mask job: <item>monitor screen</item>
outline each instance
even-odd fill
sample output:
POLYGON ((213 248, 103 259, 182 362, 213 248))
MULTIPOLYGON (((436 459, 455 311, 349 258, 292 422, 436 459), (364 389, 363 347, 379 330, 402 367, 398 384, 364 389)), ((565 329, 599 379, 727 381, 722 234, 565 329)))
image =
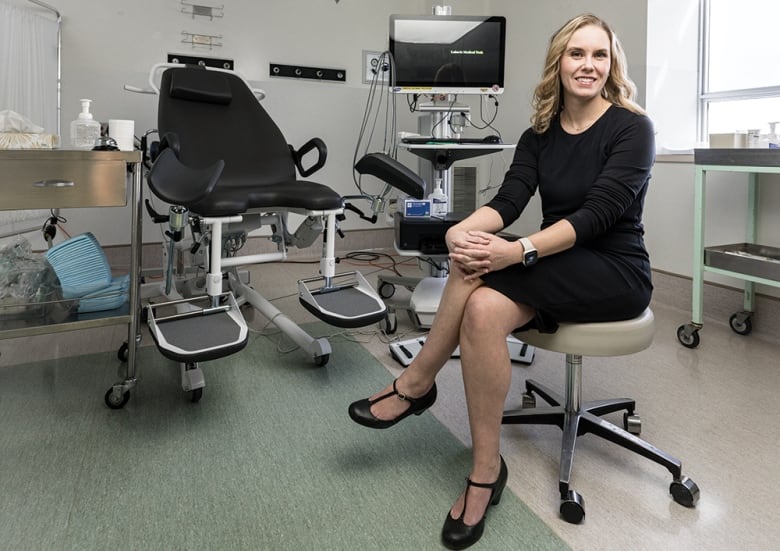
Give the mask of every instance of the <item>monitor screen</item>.
POLYGON ((503 93, 506 25, 506 18, 497 16, 428 16, 390 15, 389 50, 395 60, 394 91, 400 93, 437 94, 496 94, 503 93))

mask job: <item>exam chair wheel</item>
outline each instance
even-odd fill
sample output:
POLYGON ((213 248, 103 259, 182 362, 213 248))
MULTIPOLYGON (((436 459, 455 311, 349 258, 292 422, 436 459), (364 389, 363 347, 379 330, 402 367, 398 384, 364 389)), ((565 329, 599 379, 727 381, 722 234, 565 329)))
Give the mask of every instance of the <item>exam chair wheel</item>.
POLYGON ((584 503, 584 498, 574 490, 569 490, 565 498, 562 498, 560 508, 560 513, 563 519, 568 522, 574 524, 580 524, 585 516, 584 503))
POLYGON ((729 320, 729 324, 732 330, 738 334, 743 335, 749 335, 752 331, 752 322, 750 317, 745 317, 737 313, 736 313, 731 316, 729 320), (744 317, 744 320, 740 320, 744 317))
POLYGON ((669 490, 672 495, 675 502, 689 508, 694 508, 699 499, 700 495, 700 490, 694 481, 687 477, 683 477, 679 480, 676 480, 671 483, 669 490))
POLYGON ((697 347, 700 343, 700 338, 697 329, 689 333, 686 328, 686 325, 681 325, 677 331, 677 337, 679 342, 684 346, 692 349, 697 347))
POLYGON ((378 289, 378 292, 381 298, 385 299, 389 299, 394 295, 395 291, 395 285, 391 283, 387 282, 382 282, 378 289))
POLYGON ((389 335, 394 334, 397 330, 397 317, 395 312, 388 312, 388 313, 381 323, 382 323, 384 333, 389 335))
POLYGON ((198 388, 194 389, 190 392, 190 399, 192 403, 196 403, 200 401, 203 395, 203 387, 198 388))
POLYGON ((315 366, 319 367, 323 367, 327 364, 329 360, 330 354, 322 354, 324 355, 316 356, 314 358, 314 362, 315 366))
POLYGON ((122 409, 127 403, 129 399, 130 395, 129 390, 127 390, 119 397, 115 396, 113 387, 108 389, 105 395, 104 400, 107 406, 112 409, 122 409))

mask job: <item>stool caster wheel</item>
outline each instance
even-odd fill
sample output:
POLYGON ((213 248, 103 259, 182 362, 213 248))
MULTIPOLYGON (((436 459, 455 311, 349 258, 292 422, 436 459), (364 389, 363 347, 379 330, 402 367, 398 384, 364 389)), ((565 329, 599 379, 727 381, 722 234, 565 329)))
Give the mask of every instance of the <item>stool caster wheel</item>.
POLYGON ((699 500, 700 494, 700 490, 694 481, 687 477, 682 477, 681 479, 673 481, 670 486, 669 490, 673 497, 674 501, 686 507, 693 508, 699 500))
POLYGON ((560 513, 563 519, 568 522, 573 524, 577 524, 581 523, 585 515, 584 504, 584 498, 574 490, 569 490, 565 498, 562 498, 560 508, 560 513))
POLYGON ((529 392, 522 393, 522 406, 521 404, 522 409, 530 409, 536 407, 536 400, 533 394, 529 392))
POLYGON ((640 436, 642 426, 640 417, 638 415, 632 414, 625 412, 623 416, 623 428, 628 432, 636 436, 640 436))

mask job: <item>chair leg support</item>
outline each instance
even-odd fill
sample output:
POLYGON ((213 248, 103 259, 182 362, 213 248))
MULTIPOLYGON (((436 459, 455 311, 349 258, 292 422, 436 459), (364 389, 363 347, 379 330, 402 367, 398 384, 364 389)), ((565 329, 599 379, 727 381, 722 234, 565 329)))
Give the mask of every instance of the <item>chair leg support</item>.
POLYGON ((625 430, 591 413, 581 413, 582 421, 586 421, 582 432, 590 432, 634 452, 667 468, 675 480, 680 479, 682 472, 681 462, 677 459, 625 430))
POLYGON ((315 339, 289 318, 264 297, 247 285, 231 277, 231 286, 237 297, 242 297, 248 302, 259 312, 277 327, 319 365, 322 360, 326 362, 331 352, 330 342, 324 338, 315 339))
POLYGON ((579 430, 579 425, 581 417, 579 414, 567 412, 565 415, 565 420, 562 428, 563 432, 562 437, 561 453, 559 471, 559 490, 562 499, 565 499, 568 495, 575 448, 579 430))
POLYGON ((526 392, 537 394, 551 406, 505 411, 502 424, 526 424, 557 425, 563 431, 561 449, 559 485, 561 499, 567 501, 571 499, 570 483, 576 439, 583 434, 592 433, 666 467, 677 482, 682 479, 682 468, 679 460, 623 429, 601 418, 600 415, 625 410, 630 414, 634 412, 635 400, 627 398, 601 400, 581 403, 582 356, 568 354, 566 358, 566 395, 562 397, 547 387, 530 379, 526 381, 526 392))

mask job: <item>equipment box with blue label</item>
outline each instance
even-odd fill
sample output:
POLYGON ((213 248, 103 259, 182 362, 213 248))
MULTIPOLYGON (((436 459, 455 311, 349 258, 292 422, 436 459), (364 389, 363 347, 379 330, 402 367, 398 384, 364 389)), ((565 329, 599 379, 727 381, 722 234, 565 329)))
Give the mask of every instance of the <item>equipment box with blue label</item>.
POLYGON ((431 204, 430 200, 424 200, 406 199, 404 202, 404 215, 407 217, 427 217, 431 215, 431 204))

